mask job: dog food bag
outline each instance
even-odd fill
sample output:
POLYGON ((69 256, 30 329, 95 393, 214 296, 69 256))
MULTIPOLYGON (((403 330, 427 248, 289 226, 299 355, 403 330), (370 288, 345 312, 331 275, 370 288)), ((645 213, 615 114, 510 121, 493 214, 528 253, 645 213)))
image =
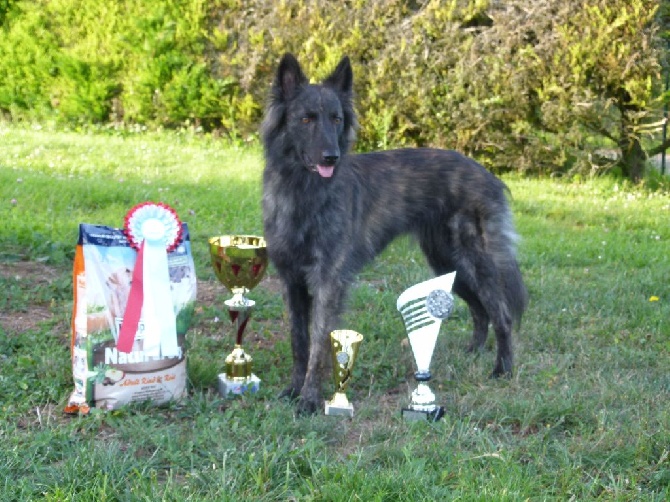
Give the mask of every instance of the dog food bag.
MULTIPOLYGON (((134 267, 138 258, 138 252, 130 243, 123 229, 87 224, 80 224, 73 271, 74 289, 71 348, 74 388, 65 411, 69 413, 88 413, 91 406, 108 410, 133 402, 148 400, 157 405, 183 397, 186 391, 185 335, 193 313, 196 297, 196 278, 188 228, 185 223, 177 223, 181 226, 180 239, 173 250, 167 251, 167 270, 165 274, 165 289, 169 286, 172 302, 164 309, 173 311, 176 324, 176 340, 172 339, 172 348, 167 355, 159 348, 147 348, 146 318, 140 317, 128 347, 121 351, 117 345, 132 285, 134 267)), ((151 298, 144 298, 144 303, 153 302, 151 298)))

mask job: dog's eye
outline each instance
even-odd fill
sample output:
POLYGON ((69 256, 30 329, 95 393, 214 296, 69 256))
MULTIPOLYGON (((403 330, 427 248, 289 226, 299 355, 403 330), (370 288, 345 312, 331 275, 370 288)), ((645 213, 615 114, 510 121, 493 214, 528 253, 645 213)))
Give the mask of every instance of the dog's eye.
POLYGON ((336 124, 340 124, 342 122, 342 118, 338 116, 334 116, 333 118, 333 122, 336 124))
POLYGON ((312 118, 307 116, 306 116, 302 118, 302 123, 305 124, 309 124, 312 120, 312 118))

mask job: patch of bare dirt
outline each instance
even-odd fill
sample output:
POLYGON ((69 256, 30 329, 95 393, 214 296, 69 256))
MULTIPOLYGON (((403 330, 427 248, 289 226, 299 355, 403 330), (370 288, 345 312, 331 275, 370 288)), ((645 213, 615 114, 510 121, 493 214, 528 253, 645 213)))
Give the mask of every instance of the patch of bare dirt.
POLYGON ((55 268, 40 262, 28 261, 20 261, 11 263, 0 263, 0 276, 4 278, 13 278, 17 280, 28 280, 32 282, 44 282, 49 283, 59 276, 61 272, 55 268))
POLYGON ((4 312, 0 313, 0 326, 5 331, 10 334, 23 332, 35 329, 43 322, 50 321, 54 316, 47 306, 33 305, 28 307, 25 311, 17 312, 4 312))
POLYGON ((30 413, 24 415, 17 420, 17 427, 24 430, 37 430, 52 427, 56 424, 63 424, 72 419, 73 415, 64 414, 62 408, 57 403, 49 403, 33 407, 30 413))
MULTIPOLYGON (((7 281, 12 281, 16 282, 21 293, 28 295, 33 290, 41 285, 47 285, 61 276, 62 271, 40 262, 22 261, 11 263, 0 263, 0 276, 7 281)), ((0 327, 8 333, 17 333, 37 328, 40 324, 53 318, 53 314, 48 304, 29 303, 19 311, 0 312, 0 327)))

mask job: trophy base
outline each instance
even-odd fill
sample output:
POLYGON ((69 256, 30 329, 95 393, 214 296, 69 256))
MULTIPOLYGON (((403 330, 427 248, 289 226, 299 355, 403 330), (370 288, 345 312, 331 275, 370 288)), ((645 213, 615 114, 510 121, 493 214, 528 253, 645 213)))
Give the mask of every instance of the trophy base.
POLYGON ((332 416, 347 416, 351 418, 353 417, 354 413, 353 405, 349 402, 344 394, 340 392, 336 393, 331 401, 325 401, 325 415, 332 416))
POLYGON ((353 418, 354 414, 353 406, 349 404, 349 407, 345 407, 341 406, 331 405, 327 402, 325 404, 325 415, 332 416, 345 416, 353 418))
POLYGON ((445 413, 445 408, 441 406, 435 406, 434 408, 426 410, 420 409, 416 409, 411 407, 407 408, 403 408, 401 412, 403 419, 410 421, 414 421, 427 420, 431 422, 435 422, 442 418, 445 413))
POLYGON ((225 373, 223 373, 218 375, 218 391, 222 397, 228 397, 231 395, 255 394, 260 388, 260 384, 261 380, 254 374, 245 379, 229 379, 225 373))

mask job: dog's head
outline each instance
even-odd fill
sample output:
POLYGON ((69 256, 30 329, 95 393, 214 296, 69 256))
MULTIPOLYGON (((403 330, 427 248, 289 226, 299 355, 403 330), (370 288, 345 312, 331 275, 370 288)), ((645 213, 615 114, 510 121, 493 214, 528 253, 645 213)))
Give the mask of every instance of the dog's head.
POLYGON ((355 136, 356 121, 352 103, 352 91, 353 75, 349 58, 344 56, 331 75, 318 85, 310 84, 295 57, 287 53, 280 62, 272 88, 271 98, 262 128, 262 134, 266 151, 279 149, 288 154, 294 154, 299 162, 310 172, 318 173, 321 177, 330 178, 336 171, 341 157, 346 154, 355 136))

